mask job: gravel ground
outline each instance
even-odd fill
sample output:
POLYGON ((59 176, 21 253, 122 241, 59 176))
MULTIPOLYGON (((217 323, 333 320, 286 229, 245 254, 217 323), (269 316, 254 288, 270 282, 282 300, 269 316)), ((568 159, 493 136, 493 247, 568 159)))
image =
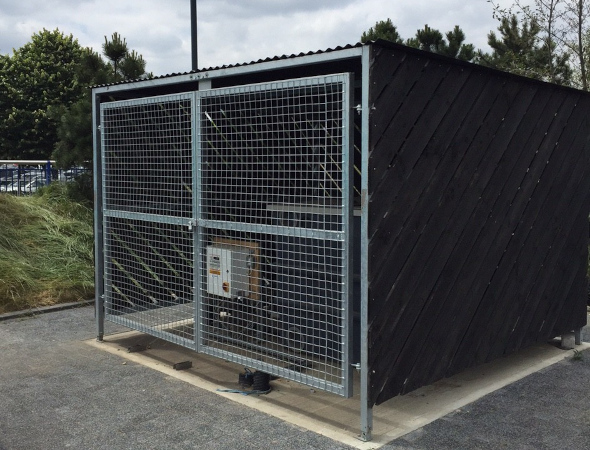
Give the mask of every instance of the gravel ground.
MULTIPOLYGON (((73 448, 78 449, 246 449, 341 449, 349 447, 194 387, 143 366, 129 362, 107 352, 100 352, 81 341, 95 336, 93 308, 84 307, 0 322, 0 450, 73 448)), ((585 351, 580 362, 568 359, 518 381, 383 447, 389 449, 588 449, 590 445, 590 351, 585 351)), ((107 333, 128 330, 107 322, 107 333)), ((590 334, 585 328, 584 340, 589 340, 590 334)))

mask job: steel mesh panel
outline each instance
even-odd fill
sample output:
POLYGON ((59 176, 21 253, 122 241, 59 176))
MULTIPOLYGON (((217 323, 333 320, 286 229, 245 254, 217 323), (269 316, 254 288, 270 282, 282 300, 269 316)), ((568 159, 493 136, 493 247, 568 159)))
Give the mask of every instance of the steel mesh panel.
POLYGON ((292 236, 228 232, 207 228, 203 234, 201 273, 201 334, 203 351, 282 377, 291 379, 334 392, 341 392, 345 376, 342 365, 346 330, 342 318, 344 305, 342 300, 343 242, 292 236), (215 276, 211 258, 217 254, 221 255, 221 270, 233 272, 228 276, 215 276), (224 282, 228 284, 228 296, 220 295, 224 282), (220 278, 221 287, 216 291, 215 278, 220 278))
POLYGON ((172 341, 194 340, 194 315, 192 282, 193 278, 193 233, 188 231, 186 227, 169 224, 112 217, 105 220, 106 235, 105 244, 105 301, 106 313, 110 319, 126 326, 160 336, 172 341))
POLYGON ((101 135, 103 174, 103 184, 105 295, 106 317, 110 320, 171 341, 194 347, 194 233, 187 226, 193 214, 192 186, 193 182, 192 156, 193 146, 192 93, 162 97, 114 102, 101 105, 101 135))
POLYGON ((199 148, 197 168, 198 187, 199 263, 198 270, 200 346, 201 351, 279 376, 348 396, 348 291, 347 276, 349 272, 347 223, 349 211, 348 149, 346 143, 348 122, 346 77, 334 76, 203 92, 198 97, 199 148))
POLYGON ((181 217, 190 217, 192 213, 192 129, 191 98, 185 95, 132 101, 121 101, 101 105, 102 143, 104 172, 103 187, 103 195, 106 208, 150 214, 160 214, 181 217))
MULTIPOLYGON (((273 210, 268 205, 303 204, 307 207, 313 206, 321 213, 323 208, 342 205, 342 82, 301 85, 294 82, 287 86, 243 88, 219 95, 201 96, 200 101, 201 163, 202 219, 254 223, 270 223, 274 217, 273 210)), ((311 228, 334 229, 342 226, 342 215, 326 216, 336 223, 314 221, 311 228)))

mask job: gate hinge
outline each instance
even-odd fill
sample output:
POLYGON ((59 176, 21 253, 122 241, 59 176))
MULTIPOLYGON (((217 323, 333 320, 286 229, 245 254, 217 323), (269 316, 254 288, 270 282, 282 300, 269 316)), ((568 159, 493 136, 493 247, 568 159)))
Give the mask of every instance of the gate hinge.
MULTIPOLYGON (((354 109, 357 111, 358 115, 361 115, 363 110, 363 108, 361 104, 359 104, 355 106, 352 106, 352 109, 354 109)), ((376 107, 373 105, 372 104, 369 108, 370 111, 372 111, 376 110, 376 107)))
POLYGON ((355 368, 358 371, 362 370, 361 369, 361 363, 352 363, 351 366, 355 368))
POLYGON ((195 219, 189 219, 187 226, 188 226, 189 231, 191 231, 196 224, 196 223, 195 219))

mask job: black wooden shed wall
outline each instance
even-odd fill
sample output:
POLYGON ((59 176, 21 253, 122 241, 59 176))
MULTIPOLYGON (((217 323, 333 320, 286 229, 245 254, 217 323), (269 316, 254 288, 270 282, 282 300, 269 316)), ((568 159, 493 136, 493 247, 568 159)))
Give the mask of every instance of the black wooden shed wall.
POLYGON ((371 49, 370 89, 369 172, 368 271, 369 401, 372 405, 497 357, 583 326, 586 322, 586 273, 590 179, 589 167, 590 99, 585 93, 517 77, 399 47, 375 45, 371 49))

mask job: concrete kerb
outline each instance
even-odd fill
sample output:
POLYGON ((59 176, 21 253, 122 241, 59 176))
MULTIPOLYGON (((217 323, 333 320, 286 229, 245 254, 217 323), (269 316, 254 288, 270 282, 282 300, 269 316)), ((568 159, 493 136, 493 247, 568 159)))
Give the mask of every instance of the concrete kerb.
POLYGON ((70 309, 89 306, 95 303, 94 299, 89 300, 85 300, 77 302, 63 303, 49 306, 34 308, 23 310, 0 314, 0 322, 15 319, 28 317, 32 317, 37 315, 70 309))

